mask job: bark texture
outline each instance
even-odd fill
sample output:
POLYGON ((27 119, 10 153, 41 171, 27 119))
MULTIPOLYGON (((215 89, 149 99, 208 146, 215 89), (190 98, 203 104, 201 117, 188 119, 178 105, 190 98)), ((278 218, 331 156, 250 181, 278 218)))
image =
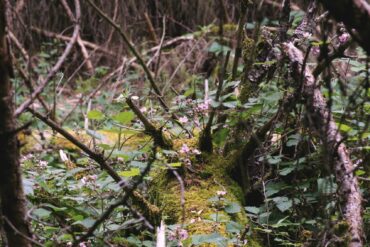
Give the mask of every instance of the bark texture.
POLYGON ((342 211, 349 227, 349 232, 348 234, 350 247, 358 247, 363 246, 363 235, 362 210, 362 198, 357 178, 353 173, 354 167, 342 137, 329 110, 326 102, 314 77, 309 69, 303 66, 304 57, 301 51, 291 43, 285 43, 284 48, 285 52, 289 59, 292 69, 292 75, 297 83, 302 82, 302 95, 304 98, 310 126, 314 131, 320 135, 320 138, 326 149, 329 156, 328 160, 332 161, 337 183, 339 188, 338 191, 340 198, 342 211))
POLYGON ((343 22, 351 33, 353 37, 366 51, 369 56, 370 54, 370 4, 365 0, 320 0, 326 9, 328 9, 332 16, 339 21, 343 22), (355 28, 355 31, 350 30, 355 28))
POLYGON ((6 41, 6 35, 5 28, 6 24, 5 11, 5 0, 0 0, 0 115, 0 186, 1 214, 3 218, 4 228, 9 247, 31 247, 30 239, 32 238, 26 215, 26 204, 21 177, 21 173, 19 159, 19 153, 15 128, 15 120, 13 115, 14 107, 12 97, 12 87, 10 79, 11 71, 11 64, 6 41))

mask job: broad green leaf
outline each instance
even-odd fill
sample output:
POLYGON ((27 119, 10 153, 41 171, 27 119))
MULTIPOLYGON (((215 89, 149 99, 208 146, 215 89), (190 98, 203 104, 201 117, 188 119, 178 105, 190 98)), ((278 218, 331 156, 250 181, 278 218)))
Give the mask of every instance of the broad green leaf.
POLYGON ((230 101, 228 102, 224 102, 221 104, 227 108, 232 108, 232 109, 237 107, 237 103, 239 102, 236 101, 230 101))
POLYGON ((279 173, 280 175, 285 176, 289 174, 296 169, 295 168, 292 164, 292 166, 286 167, 280 170, 279 173))
POLYGON ((229 204, 225 207, 225 212, 227 212, 229 214, 233 214, 241 212, 241 208, 240 205, 234 202, 229 204))
POLYGON ((119 175, 125 177, 132 177, 140 175, 140 169, 138 168, 133 168, 127 171, 122 171, 118 172, 119 175))
POLYGON ((366 172, 363 170, 358 170, 355 172, 356 176, 361 176, 365 174, 366 172))
POLYGON ((260 211, 260 208, 256 207, 248 206, 244 208, 246 209, 245 210, 250 213, 253 214, 257 215, 260 211))
POLYGON ((39 218, 48 218, 50 216, 51 212, 51 211, 41 208, 39 208, 35 210, 31 213, 39 218))
POLYGON ((192 238, 192 244, 196 246, 200 246, 199 245, 208 243, 211 244, 217 244, 217 246, 227 246, 227 240, 223 236, 216 232, 211 234, 197 235, 193 235, 192 238))
POLYGON ((335 184, 333 180, 333 179, 329 177, 325 177, 327 178, 318 178, 317 181, 318 192, 324 194, 328 194, 335 193, 337 188, 336 182, 335 184))
POLYGON ((354 129, 350 126, 342 123, 341 124, 337 124, 338 127, 339 125, 339 129, 344 132, 349 132, 354 129))
POLYGON ((284 197, 276 197, 272 199, 275 203, 277 208, 282 212, 284 212, 288 210, 292 207, 292 200, 288 199, 290 198, 284 197))
POLYGON ((118 114, 113 116, 112 119, 120 123, 121 124, 127 124, 129 123, 134 119, 135 115, 132 111, 125 111, 127 112, 122 112, 118 114))
POLYGON ((78 224, 84 226, 86 228, 90 228, 95 222, 95 220, 91 218, 85 218, 85 219, 74 222, 72 225, 76 225, 78 224))
POLYGON ((59 241, 71 241, 73 240, 73 236, 70 234, 64 234, 60 236, 57 238, 59 241))
POLYGON ((229 134, 230 130, 229 128, 222 128, 216 132, 213 136, 213 140, 217 145, 221 145, 226 142, 227 138, 229 134))
POLYGON ((226 224, 226 231, 230 233, 239 233, 243 230, 243 226, 240 224, 236 222, 232 221, 231 221, 226 224))
POLYGON ((23 185, 24 191, 26 195, 32 195, 34 194, 34 190, 33 187, 35 183, 33 182, 35 181, 27 178, 23 178, 23 185))
POLYGON ((281 182, 269 182, 266 186, 266 196, 269 197, 274 194, 278 193, 284 189, 288 187, 287 186, 285 183, 281 182))
POLYGON ((92 110, 88 112, 87 115, 88 119, 95 120, 100 120, 104 119, 104 114, 98 110, 92 110))

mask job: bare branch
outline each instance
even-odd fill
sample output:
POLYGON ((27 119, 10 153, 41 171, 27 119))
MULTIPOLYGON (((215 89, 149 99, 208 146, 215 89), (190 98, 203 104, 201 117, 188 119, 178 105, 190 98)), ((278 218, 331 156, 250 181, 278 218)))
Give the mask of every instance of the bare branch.
POLYGON ((109 17, 99 8, 94 4, 92 0, 87 0, 87 1, 97 12, 100 16, 106 20, 109 24, 113 26, 120 35, 130 51, 137 59, 139 64, 140 64, 144 71, 155 93, 157 98, 164 109, 167 113, 169 110, 169 108, 164 100, 160 90, 153 78, 152 74, 149 69, 146 65, 143 59, 134 46, 129 40, 128 38, 119 25, 117 24, 109 17))
POLYGON ((15 113, 15 117, 17 117, 24 112, 43 91, 50 81, 59 70, 63 64, 65 60, 71 51, 76 42, 78 38, 80 28, 80 24, 79 23, 81 15, 80 4, 79 0, 75 0, 75 11, 76 21, 72 38, 66 47, 63 53, 59 58, 57 62, 49 72, 45 78, 26 101, 21 104, 16 110, 15 113))

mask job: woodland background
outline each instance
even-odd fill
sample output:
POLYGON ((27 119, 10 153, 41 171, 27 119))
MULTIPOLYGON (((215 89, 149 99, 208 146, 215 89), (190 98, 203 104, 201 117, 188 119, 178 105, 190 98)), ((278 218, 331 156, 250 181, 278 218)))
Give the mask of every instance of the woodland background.
POLYGON ((369 98, 370 6, 367 0, 310 1, 306 0, 142 0, 138 1, 98 0, 0 0, 0 219, 0 246, 9 246, 326 246, 367 246, 369 233, 370 205, 368 201, 370 176, 369 129, 370 103, 369 98))

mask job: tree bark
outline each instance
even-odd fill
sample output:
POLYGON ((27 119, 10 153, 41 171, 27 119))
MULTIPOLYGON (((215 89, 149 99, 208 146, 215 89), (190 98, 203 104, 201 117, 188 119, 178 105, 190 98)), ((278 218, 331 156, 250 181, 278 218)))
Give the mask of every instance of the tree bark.
POLYGON ((0 115, 0 188, 1 210, 2 220, 8 244, 11 247, 31 247, 31 242, 32 236, 26 215, 26 202, 22 182, 17 139, 15 128, 16 124, 13 114, 14 112, 14 106, 12 96, 12 85, 10 80, 11 72, 11 63, 6 40, 6 33, 5 28, 6 24, 5 11, 5 0, 0 0, 0 115))
POLYGON ((349 237, 349 247, 359 247, 363 246, 363 233, 362 210, 362 198, 357 178, 354 174, 354 167, 349 154, 342 137, 329 110, 326 102, 312 73, 307 67, 303 67, 304 59, 302 52, 291 43, 284 43, 284 49, 285 53, 289 58, 292 69, 292 76, 297 83, 302 82, 302 93, 305 103, 310 126, 316 133, 319 133, 320 138, 327 151, 330 160, 333 165, 335 175, 338 186, 338 193, 340 198, 341 208, 349 228, 348 239, 349 237))

